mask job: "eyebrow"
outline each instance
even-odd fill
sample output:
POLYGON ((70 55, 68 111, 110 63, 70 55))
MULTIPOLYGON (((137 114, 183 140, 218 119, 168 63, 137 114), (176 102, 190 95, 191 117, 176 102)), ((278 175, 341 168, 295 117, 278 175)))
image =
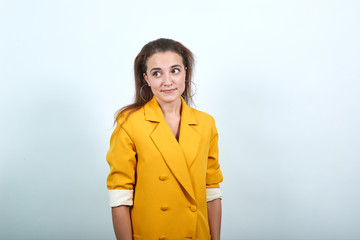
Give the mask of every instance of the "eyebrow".
MULTIPOLYGON (((174 65, 172 65, 171 68, 180 67, 181 69, 182 66, 178 64, 174 65)), ((149 71, 151 72, 157 70, 161 70, 161 68, 153 68, 149 71)))
POLYGON ((157 70, 161 70, 161 68, 153 68, 149 71, 151 72, 157 70))
POLYGON ((183 66, 179 65, 174 65, 172 66, 171 67, 171 68, 180 67, 181 68, 183 66))

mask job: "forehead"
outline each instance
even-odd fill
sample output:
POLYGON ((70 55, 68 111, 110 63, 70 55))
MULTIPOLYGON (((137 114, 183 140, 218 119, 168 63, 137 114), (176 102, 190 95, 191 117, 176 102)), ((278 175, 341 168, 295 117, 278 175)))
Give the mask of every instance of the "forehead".
POLYGON ((159 52, 154 54, 150 57, 148 58, 147 62, 147 66, 148 68, 157 67, 163 68, 175 65, 183 65, 183 61, 182 56, 177 53, 171 51, 168 51, 164 52, 159 52))

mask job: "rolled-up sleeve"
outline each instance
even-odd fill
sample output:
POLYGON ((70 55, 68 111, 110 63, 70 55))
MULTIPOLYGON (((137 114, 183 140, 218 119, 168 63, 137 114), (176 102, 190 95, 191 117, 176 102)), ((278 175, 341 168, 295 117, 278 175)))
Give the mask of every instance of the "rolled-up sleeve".
POLYGON ((213 123, 212 127, 212 131, 209 148, 208 161, 206 179, 207 197, 207 201, 210 201, 222 197, 220 190, 220 186, 219 183, 223 181, 223 177, 222 173, 220 169, 219 159, 218 140, 218 133, 216 128, 214 119, 212 119, 213 123), (210 189, 214 189, 215 190, 210 190, 210 189))
POLYGON ((111 137, 110 142, 110 147, 106 157, 108 163, 110 167, 110 172, 107 178, 107 186, 109 193, 109 202, 111 207, 114 207, 122 205, 126 205, 131 206, 133 203, 133 193, 135 181, 136 157, 136 150, 133 142, 130 136, 129 131, 127 131, 118 123, 111 137))
POLYGON ((207 202, 212 201, 216 199, 222 199, 222 194, 220 188, 207 188, 206 191, 206 200, 207 202))
POLYGON ((109 203, 110 207, 116 207, 122 205, 132 206, 133 204, 133 190, 108 190, 109 196, 109 203))

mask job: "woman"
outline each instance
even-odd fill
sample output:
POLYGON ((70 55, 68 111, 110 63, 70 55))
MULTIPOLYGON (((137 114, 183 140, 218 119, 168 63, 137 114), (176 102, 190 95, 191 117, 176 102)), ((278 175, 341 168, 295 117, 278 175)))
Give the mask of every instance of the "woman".
POLYGON ((145 45, 137 56, 134 63, 136 93, 134 103, 119 110, 116 119, 117 125, 111 137, 107 160, 111 169, 107 181, 116 239, 141 239, 145 240, 160 239, 176 240, 181 239, 220 239, 221 209, 221 193, 219 187, 222 177, 218 160, 218 136, 214 120, 210 115, 191 108, 187 104, 192 101, 191 90, 191 80, 194 59, 192 53, 180 43, 169 39, 158 39, 145 45))

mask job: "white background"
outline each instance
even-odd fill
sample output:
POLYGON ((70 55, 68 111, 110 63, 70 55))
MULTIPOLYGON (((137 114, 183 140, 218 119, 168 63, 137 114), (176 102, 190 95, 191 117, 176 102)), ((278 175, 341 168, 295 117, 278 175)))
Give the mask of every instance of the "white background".
POLYGON ((360 1, 354 1, 178 1, 19 1, 1 0, 0 5, 0 233, 0 239, 114 239, 106 185, 106 179, 109 169, 105 159, 112 130, 113 115, 117 109, 132 102, 133 93, 133 60, 144 44, 160 37, 172 38, 181 42, 196 54, 196 107, 215 116, 220 138, 220 158, 224 181, 221 186, 224 197, 223 208, 222 239, 260 240, 289 240, 360 239, 360 127, 360 30, 360 1))

